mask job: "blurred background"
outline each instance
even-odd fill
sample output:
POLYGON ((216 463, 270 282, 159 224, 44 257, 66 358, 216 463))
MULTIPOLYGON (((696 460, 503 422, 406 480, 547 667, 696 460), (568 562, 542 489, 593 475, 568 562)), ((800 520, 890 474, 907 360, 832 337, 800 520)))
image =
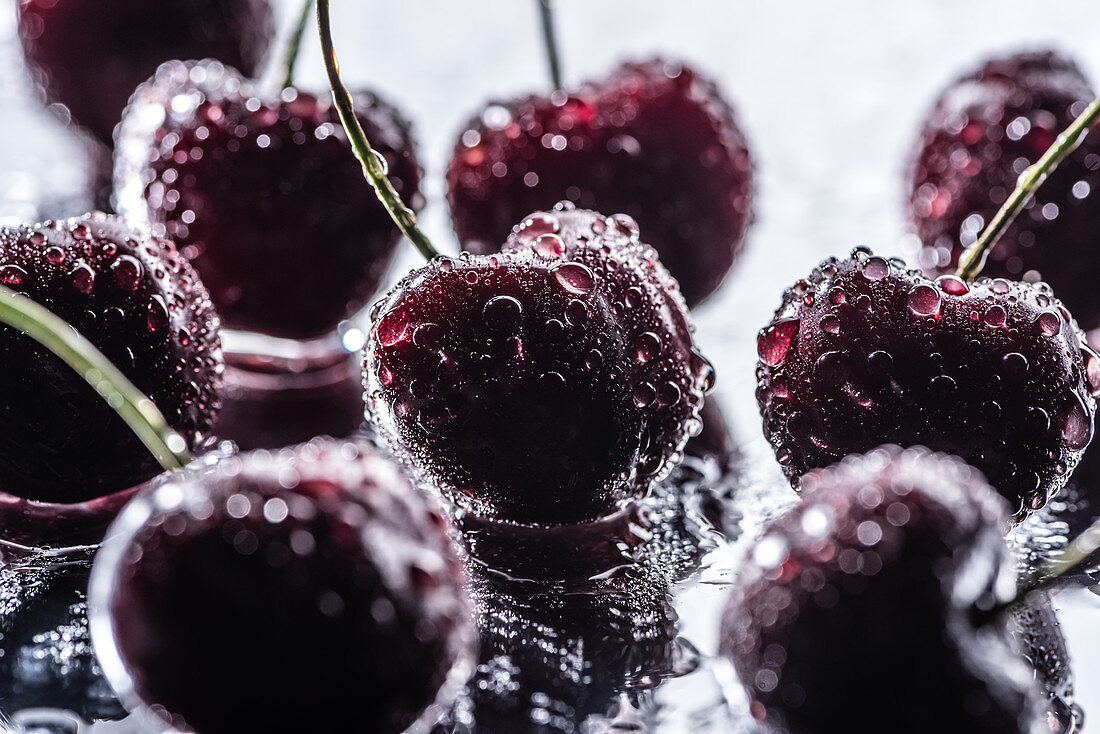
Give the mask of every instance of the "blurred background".
MULTIPOLYGON (((908 236, 903 211, 903 178, 919 124, 939 90, 990 54, 1024 48, 1056 47, 1076 59, 1093 82, 1100 82, 1100 18, 1094 1, 916 0, 904 3, 864 0, 734 3, 723 0, 601 2, 556 0, 556 24, 566 86, 607 74, 620 60, 662 56, 683 59, 716 79, 737 112, 757 165, 755 219, 744 253, 720 292, 696 313, 700 343, 719 371, 717 395, 745 454, 768 460, 754 397, 755 334, 779 303, 780 293, 826 255, 846 255, 854 245, 867 245, 884 254, 902 254, 908 236)), ((535 0, 415 0, 411 2, 334 1, 337 45, 347 86, 377 90, 412 119, 426 173, 427 206, 421 218, 428 233, 443 250, 457 251, 444 199, 443 173, 462 124, 487 101, 550 90, 535 0)), ((58 212, 74 214, 90 206, 86 147, 63 123, 42 107, 25 76, 15 34, 15 0, 0 1, 0 224, 15 224, 58 212)), ((1100 599, 1079 590, 1059 598, 1078 680, 1078 696, 1087 713, 1100 712, 1100 599)), ((297 85, 324 89, 324 74, 315 34, 310 30, 298 64, 297 85)), ((280 28, 287 29, 300 3, 281 2, 280 28)), ((393 277, 419 262, 407 247, 393 277)))

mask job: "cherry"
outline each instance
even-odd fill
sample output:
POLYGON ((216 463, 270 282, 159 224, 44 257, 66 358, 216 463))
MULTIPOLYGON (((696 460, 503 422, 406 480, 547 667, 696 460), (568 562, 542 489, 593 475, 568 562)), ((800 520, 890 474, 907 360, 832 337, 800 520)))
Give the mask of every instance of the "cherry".
POLYGON ((280 732, 337 731, 353 720, 365 731, 396 734, 409 728, 466 669, 472 628, 463 584, 464 572, 445 520, 384 457, 364 445, 317 439, 289 450, 245 454, 169 483, 126 508, 96 560, 91 584, 92 636, 110 681, 127 704, 136 697, 154 712, 197 734, 251 731, 280 732), (224 651, 233 651, 233 664, 227 666, 224 651))
POLYGON ((758 334, 758 398, 766 436, 793 484, 807 471, 887 442, 925 446, 959 456, 982 471, 1012 505, 1018 520, 1042 506, 1065 482, 1092 437, 1095 406, 1093 395, 1100 387, 1100 364, 1070 315, 1046 285, 983 278, 969 285, 952 275, 930 280, 898 260, 887 260, 858 248, 847 260, 827 259, 787 291, 771 323, 758 334))
POLYGON ((604 81, 589 83, 568 94, 562 91, 487 106, 460 134, 447 174, 449 199, 455 229, 465 248, 477 253, 494 253, 523 215, 565 199, 585 208, 623 212, 634 218, 679 283, 689 307, 697 305, 717 289, 740 250, 751 215, 752 167, 748 148, 729 105, 722 99, 714 83, 692 68, 677 62, 658 59, 623 65, 604 81))
MULTIPOLYGON (((347 139, 329 99, 288 88, 277 98, 266 98, 237 72, 217 62, 172 62, 163 65, 135 94, 120 126, 114 173, 118 210, 130 219, 173 238, 202 275, 227 327, 301 339, 324 334, 364 305, 377 290, 402 236, 362 176, 361 167, 347 150, 347 139)), ((419 190, 420 173, 407 123, 393 107, 371 94, 361 94, 355 113, 386 160, 393 185, 418 208, 424 203, 419 190)))
POLYGON ((749 552, 749 559, 732 591, 722 622, 721 655, 733 666, 751 697, 753 714, 776 732, 880 732, 887 721, 891 731, 1033 732, 1038 698, 1030 671, 1013 649, 1003 620, 976 625, 980 610, 1012 597, 1014 565, 1001 534, 1008 521, 1008 506, 975 471, 957 459, 918 448, 884 447, 805 477, 805 500, 775 522, 749 552))
MULTIPOLYGON (((922 127, 910 176, 908 214, 923 246, 919 256, 920 266, 939 275, 953 270, 964 248, 972 243, 1010 193, 1025 168, 1038 160, 1063 130, 1094 96, 1089 84, 1075 63, 1054 52, 1032 52, 994 58, 952 84, 942 94, 922 127)), ((1090 137, 1052 174, 990 255, 985 270, 986 275, 1049 282, 1086 329, 1100 325, 1100 299, 1095 298, 1090 270, 1079 265, 1093 258, 1094 234, 1100 220, 1094 192, 1100 187, 1100 142, 1090 137)))
POLYGON ((522 523, 555 524, 592 520, 641 495, 678 460, 689 434, 699 429, 698 411, 714 374, 710 365, 694 348, 685 305, 653 249, 639 241, 637 226, 626 215, 609 216, 569 208, 532 214, 520 224, 499 255, 464 255, 460 259, 439 258, 408 276, 374 307, 365 363, 369 416, 398 454, 418 468, 460 506, 481 515, 522 523))
POLYGON ((175 58, 218 58, 250 74, 257 71, 275 30, 270 0, 28 0, 19 0, 19 34, 26 59, 49 102, 65 105, 75 121, 108 146, 125 104, 139 83, 148 78, 160 63, 175 58))
MULTIPOLYGON (((218 319, 200 280, 170 242, 150 237, 113 216, 97 213, 30 226, 0 228, 0 284, 22 293, 68 322, 110 359, 158 408, 194 449, 212 424, 219 403, 222 363, 218 319)), ((82 502, 139 484, 162 471, 158 463, 113 409, 79 375, 42 346, 7 326, 0 330, 0 491, 28 499, 61 503, 82 502)))

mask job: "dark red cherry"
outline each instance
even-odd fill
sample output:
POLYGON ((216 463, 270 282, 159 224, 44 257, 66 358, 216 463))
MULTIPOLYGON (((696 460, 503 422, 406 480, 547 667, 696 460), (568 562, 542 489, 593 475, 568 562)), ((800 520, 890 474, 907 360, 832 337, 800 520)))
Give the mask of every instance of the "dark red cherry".
POLYGON ((291 449, 242 455, 174 480, 133 502, 121 516, 96 560, 91 586, 93 640, 112 684, 128 704, 137 699, 180 729, 202 733, 338 731, 354 720, 364 732, 403 733, 468 670, 472 627, 464 587, 464 571, 444 517, 418 494, 393 463, 366 446, 320 439, 291 449))
POLYGON ((584 208, 627 213, 634 218, 660 255, 662 262, 679 282, 688 305, 694 307, 718 288, 741 248, 751 214, 752 168, 748 147, 730 107, 713 82, 695 70, 678 62, 657 59, 622 65, 605 80, 586 84, 577 90, 490 104, 468 124, 456 145, 447 176, 452 217, 459 239, 470 252, 494 253, 523 215, 567 199, 584 208))
POLYGON ((153 73, 160 63, 175 58, 217 58, 250 74, 256 72, 275 31, 270 0, 50 0, 19 0, 19 34, 25 56, 48 101, 66 106, 73 119, 109 146, 112 141, 112 133, 133 90, 153 73))
POLYGON ((827 259, 787 292, 771 323, 758 334, 758 398, 766 436, 793 484, 806 472, 884 443, 925 446, 959 456, 988 475, 991 484, 1008 498, 1018 519, 1043 506, 1050 495, 1063 486, 1092 437, 1095 406, 1093 394, 1100 386, 1100 365, 1071 316, 1046 285, 985 278, 969 285, 951 275, 932 281, 898 260, 888 260, 858 248, 847 260, 827 259))
POLYGON ((607 218, 592 212, 567 210, 530 214, 500 254, 438 259, 407 277, 375 309, 366 359, 368 414, 398 454, 422 471, 456 503, 481 515, 531 524, 570 523, 598 518, 642 494, 677 461, 690 433, 699 430, 698 411, 714 371, 693 346, 686 307, 652 247, 639 242, 635 224, 622 214, 607 218))
MULTIPOLYGON (((926 272, 943 273, 953 271, 964 248, 975 240, 1012 191, 1021 173, 1039 158, 1095 95, 1076 64, 1055 52, 1013 54, 988 60, 976 71, 960 78, 944 91, 922 127, 909 180, 909 216, 923 246, 918 263, 926 272)), ((990 254, 984 272, 987 276, 1048 281, 1086 330, 1100 325, 1100 307, 1090 269, 1080 265, 1094 258, 1095 233, 1100 224, 1100 141, 1091 135, 1047 180, 990 254)))
MULTIPOLYGON (((45 306, 83 334, 156 404, 167 420, 195 449, 214 421, 223 371, 218 319, 199 277, 169 241, 153 238, 111 216, 95 213, 76 218, 30 226, 0 228, 0 283, 45 306)), ((0 333, 0 491, 28 499, 61 503, 81 502, 137 485, 162 471, 157 462, 117 413, 77 374, 42 346, 5 326, 0 333)))
POLYGON ((749 552, 723 615, 720 646, 722 658, 735 669, 752 702, 752 714, 772 731, 805 734, 825 732, 897 732, 960 731, 977 733, 1038 732, 1037 698, 1033 675, 1015 650, 1002 620, 976 625, 981 610, 1012 598, 1014 563, 1001 536, 1008 522, 1008 507, 976 471, 954 458, 920 449, 884 447, 805 477, 805 500, 773 524, 749 552))
MULTIPOLYGON (((294 339, 322 335, 359 309, 374 295, 402 237, 364 178, 329 99, 288 88, 280 98, 267 98, 238 73, 215 62, 172 62, 161 66, 155 77, 136 91, 121 126, 114 164, 118 210, 130 219, 172 237, 202 275, 227 327, 294 339)), ((424 203, 419 191, 420 173, 407 123, 391 106, 371 94, 361 94, 356 114, 373 144, 386 161, 394 188, 416 209, 424 203)))

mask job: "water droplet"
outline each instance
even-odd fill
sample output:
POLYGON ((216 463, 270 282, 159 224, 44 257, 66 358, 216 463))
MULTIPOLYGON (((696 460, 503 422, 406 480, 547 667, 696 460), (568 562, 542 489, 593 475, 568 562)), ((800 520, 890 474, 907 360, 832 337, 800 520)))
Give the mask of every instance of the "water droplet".
POLYGON ((1087 447, 1091 439, 1093 431, 1093 423, 1092 416, 1078 398, 1071 406, 1064 419, 1062 431, 1062 437, 1069 449, 1073 451, 1080 451, 1087 447))
POLYGON ((1002 371, 1006 378, 1014 380, 1022 379, 1026 374, 1029 367, 1029 363, 1026 357, 1022 353, 1013 352, 1005 355, 1002 360, 1002 371))
POLYGON ((1045 433, 1050 427, 1051 423, 1049 413, 1041 407, 1036 406, 1032 406, 1027 409, 1025 416, 1025 422, 1029 430, 1037 434, 1045 433))
POLYGON ((70 231, 75 238, 82 239, 89 237, 90 231, 86 225, 82 223, 78 223, 71 227, 70 231))
POLYGON ((633 392, 633 397, 635 405, 640 408, 645 408, 652 404, 656 400, 657 394, 655 387, 651 384, 647 382, 642 382, 637 385, 633 392))
POLYGON ((535 251, 539 256, 547 258, 558 258, 565 254, 565 244, 563 240, 555 234, 545 234, 538 237, 534 242, 533 247, 535 251))
POLYGON ((662 345, 659 337, 654 332, 643 332, 636 337, 633 343, 636 361, 643 364, 648 362, 660 355, 662 345))
POLYGON ((93 289, 95 281, 95 273, 86 263, 78 263, 69 274, 70 281, 78 291, 86 295, 90 294, 93 289))
POLYGON ((45 235, 37 231, 30 234, 28 241, 32 246, 38 247, 44 244, 47 239, 45 235))
POLYGON ((948 375, 939 375, 930 379, 929 386, 929 392, 935 399, 944 400, 953 396, 957 388, 957 384, 955 380, 948 375))
POLYGON ((1093 397, 1100 397, 1100 356, 1090 347, 1085 345, 1080 348, 1085 368, 1085 374, 1089 389, 1093 397))
POLYGON ((679 386, 675 382, 669 381, 662 385, 658 393, 658 403, 663 406, 672 405, 676 403, 681 399, 682 393, 679 386))
POLYGON ((589 315, 589 310, 586 304, 580 300, 574 299, 567 306, 565 314, 566 320, 570 325, 575 326, 582 324, 586 321, 589 315))
POLYGON ((432 352, 437 352, 443 348, 444 344, 444 329, 437 324, 430 322, 419 325, 414 331, 412 339, 414 345, 422 349, 432 352))
POLYGON ((189 346, 192 336, 189 330, 185 328, 181 328, 177 334, 178 340, 181 346, 189 346))
POLYGON ((863 266, 863 276, 869 280, 874 281, 881 280, 889 275, 890 271, 890 265, 888 261, 881 257, 876 256, 868 259, 863 266))
POLYGON ((840 320, 835 315, 829 314, 822 318, 821 322, 821 326, 824 331, 830 334, 837 335, 840 331, 840 320))
POLYGON ((941 296, 937 289, 928 285, 922 284, 915 287, 909 294, 907 301, 909 309, 914 315, 922 317, 937 316, 940 310, 941 296))
POLYGON ((385 315, 374 330, 382 346, 387 347, 393 346, 407 338, 406 334, 408 326, 407 314, 402 307, 385 315))
POLYGON ((131 291, 135 290, 138 286, 143 272, 143 267, 137 259, 131 256, 125 255, 118 258, 111 266, 112 271, 117 285, 124 290, 131 291))
POLYGON ((1039 316, 1037 320, 1042 333, 1047 336, 1055 336, 1060 333, 1062 324, 1061 317, 1056 313, 1052 311, 1044 311, 1039 316))
POLYGON ((560 233, 561 224, 558 218, 552 214, 540 212, 531 215, 516 227, 516 236, 519 241, 525 244, 530 244, 545 235, 560 233))
POLYGON ((16 265, 6 265, 0 268, 0 284, 10 287, 17 287, 23 284, 27 276, 27 272, 22 268, 16 265))
POLYGON ((828 297, 831 303, 838 305, 844 304, 847 300, 847 294, 845 290, 839 286, 831 289, 828 294, 828 297))
MULTIPOLYGON (((488 300, 483 310, 483 314, 490 329, 499 335, 504 334, 513 335, 518 332, 523 312, 522 304, 514 297, 501 295, 488 300)), ((418 339, 414 333, 414 342, 418 339)))
POLYGON ((593 275, 587 266, 574 262, 566 262, 555 267, 550 271, 556 281, 567 291, 575 294, 582 295, 590 293, 594 287, 595 283, 593 275))
POLYGON ((619 213, 611 216, 607 221, 608 227, 634 241, 638 240, 640 233, 639 227, 634 218, 626 214, 619 213))
POLYGON ((596 349, 590 350, 585 359, 585 366, 588 370, 593 371, 598 370, 602 367, 604 358, 601 352, 596 349))
POLYGON ((156 333, 166 329, 169 323, 169 314, 167 305, 161 295, 154 295, 149 304, 147 309, 146 320, 146 325, 148 333, 156 333))
POLYGON ((965 281, 954 275, 942 275, 936 281, 937 285, 947 294, 958 296, 964 295, 969 292, 969 287, 965 281))
POLYGON ((711 362, 702 354, 696 349, 692 347, 691 356, 691 363, 692 369, 697 378, 702 380, 704 391, 710 391, 714 386, 716 382, 716 372, 711 362))
POLYGON ((391 385, 394 380, 394 374, 387 366, 383 365, 378 368, 378 375, 379 381, 382 385, 387 386, 391 385))
POLYGON ((1008 281, 1002 278, 997 278, 992 281, 990 286, 992 291, 999 294, 1003 294, 1008 293, 1010 289, 1010 285, 1008 281))
POLYGON ((468 270, 465 275, 465 280, 468 284, 473 285, 477 284, 479 279, 479 275, 477 271, 473 270, 468 270))
POLYGON ((987 325, 997 327, 1003 326, 1006 322, 1007 316, 1005 309, 999 305, 993 305, 987 309, 984 315, 984 320, 987 325))
POLYGON ((839 351, 830 351, 821 355, 814 364, 813 373, 815 381, 828 385, 834 386, 843 383, 849 376, 848 360, 845 354, 839 351))
POLYGON ((786 319, 773 324, 760 332, 757 341, 758 355, 765 365, 774 367, 782 364, 795 340, 799 329, 800 323, 798 319, 786 319))
POLYGON ((47 261, 48 262, 55 265, 59 265, 63 263, 65 259, 65 253, 60 247, 50 247, 45 250, 44 256, 47 261))
POLYGON ((885 351, 877 350, 868 355, 867 364, 868 362, 868 370, 870 374, 881 377, 889 375, 892 368, 893 362, 892 355, 885 351))

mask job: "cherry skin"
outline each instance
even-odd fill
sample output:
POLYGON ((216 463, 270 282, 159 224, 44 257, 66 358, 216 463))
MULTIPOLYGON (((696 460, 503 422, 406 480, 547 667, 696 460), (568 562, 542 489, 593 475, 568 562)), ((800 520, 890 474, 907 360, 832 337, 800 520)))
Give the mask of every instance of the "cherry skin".
MULTIPOLYGON (((321 336, 363 306, 375 294, 402 236, 364 179, 329 97, 288 89, 277 99, 264 98, 251 83, 219 62, 171 62, 135 93, 120 128, 115 161, 117 208, 129 219, 172 237, 201 273, 227 327, 291 338, 321 336)), ((356 113, 369 138, 387 161, 389 176, 398 192, 417 210, 424 202, 419 193, 420 172, 407 122, 391 106, 371 94, 361 94, 356 113)))
POLYGON ((339 731, 353 720, 364 731, 394 734, 407 730, 464 671, 472 637, 464 571, 446 519, 410 485, 392 462, 364 444, 317 440, 275 453, 257 452, 220 462, 213 469, 184 476, 139 499, 124 512, 96 561, 91 584, 93 638, 111 682, 127 702, 129 688, 142 703, 196 733, 339 731), (232 664, 226 664, 225 651, 233 651, 232 664))
MULTIPOLYGON (((923 247, 917 262, 927 271, 941 274, 953 271, 964 248, 972 243, 1011 193, 1023 169, 1037 161, 1095 94, 1076 64, 1055 52, 1017 54, 991 59, 975 71, 960 78, 943 92, 923 125, 910 173, 908 215, 923 247)), ((1048 281, 1086 330, 1100 326, 1100 304, 1089 268, 1080 265, 1093 260, 1096 230, 1100 223, 1100 140, 1093 134, 1053 172, 989 256, 983 273, 991 277, 1048 281)))
POLYGON ((890 261, 859 248, 846 260, 828 259, 784 294, 782 305, 758 338, 758 397, 766 435, 788 477, 796 486, 803 473, 881 444, 922 445, 959 456, 983 472, 1012 505, 1018 519, 1039 508, 1065 483, 1092 436, 1095 405, 1093 395, 1100 386, 1100 364, 1070 315, 1046 285, 983 278, 969 285, 951 275, 932 281, 898 260, 890 261))
POLYGON ((250 74, 255 73, 274 34, 274 20, 270 0, 47 0, 19 0, 19 34, 26 60, 42 86, 48 102, 64 104, 76 121, 102 142, 111 146, 113 131, 133 90, 153 73, 159 64, 174 58, 218 58, 250 74))
POLYGON ((920 448, 884 447, 806 476, 805 500, 771 526, 753 548, 733 590, 722 619, 720 654, 734 668, 752 700, 752 713, 772 730, 794 734, 826 732, 881 732, 884 725, 896 732, 961 731, 1038 733, 1037 698, 1032 672, 1014 650, 1003 621, 975 624, 982 608, 1011 599, 1015 566, 1001 535, 1008 522, 1008 506, 977 472, 957 459, 920 448))
MULTIPOLYGON (((72 325, 112 361, 158 407, 172 426, 196 449, 213 422, 218 407, 223 368, 217 317, 201 280, 169 241, 150 237, 115 217, 97 213, 30 226, 0 228, 0 283, 33 299, 72 325)), ((75 503, 100 497, 141 483, 162 471, 154 458, 113 409, 82 378, 49 351, 11 328, 0 326, 0 492, 43 502, 75 503)))
POLYGON ((460 506, 479 515, 528 524, 561 524, 597 519, 641 495, 678 460, 689 433, 699 431, 698 411, 714 370, 694 348, 685 305, 652 248, 640 242, 634 222, 621 214, 608 218, 587 210, 532 213, 498 254, 440 258, 408 276, 374 308, 365 364, 369 417, 392 447, 460 506))
POLYGON ((491 104, 469 123, 457 142, 447 174, 453 225, 465 249, 478 253, 494 253, 522 215, 567 199, 581 207, 627 213, 637 221, 680 286, 688 305, 694 307, 717 289, 739 253, 750 220, 753 191, 752 166, 748 147, 729 104, 721 97, 715 84, 697 71, 678 62, 656 59, 641 63, 624 63, 605 80, 586 84, 576 90, 491 104))

